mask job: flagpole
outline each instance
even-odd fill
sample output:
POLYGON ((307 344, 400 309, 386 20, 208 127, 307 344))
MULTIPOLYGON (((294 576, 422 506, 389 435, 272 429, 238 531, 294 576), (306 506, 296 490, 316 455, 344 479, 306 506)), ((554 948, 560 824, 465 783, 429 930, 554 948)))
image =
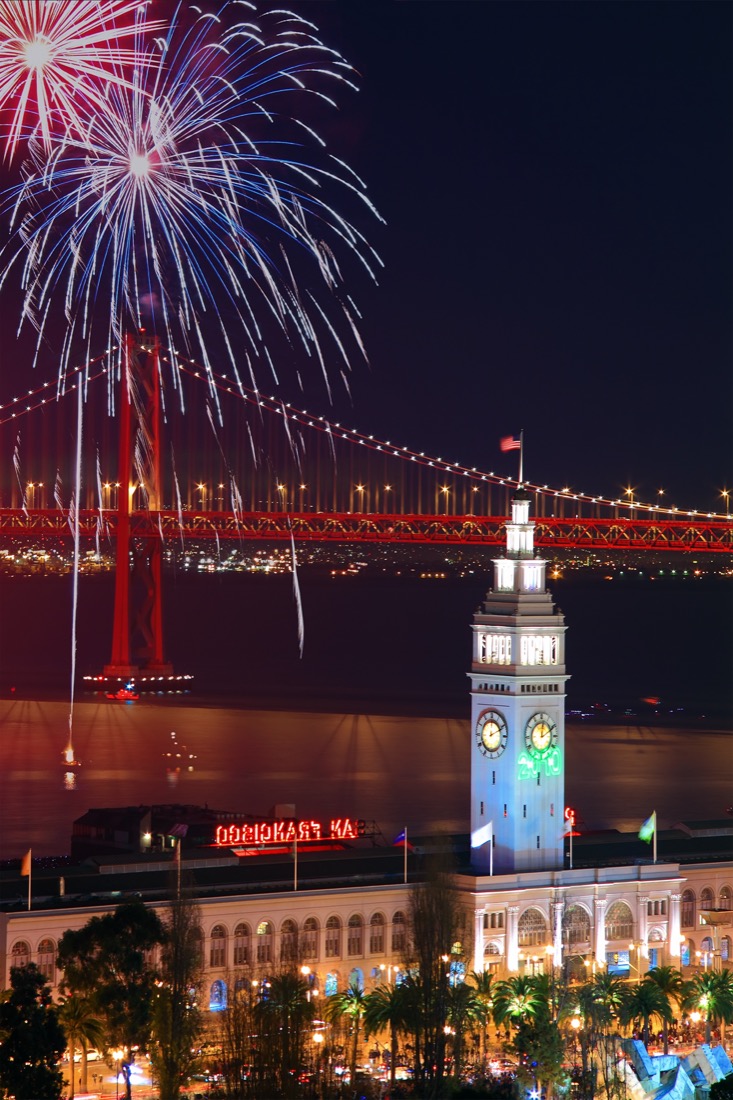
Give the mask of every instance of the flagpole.
POLYGON ((294 840, 294 892, 297 892, 298 888, 298 857, 297 834, 294 840))
POLYGON ((31 904, 32 892, 31 888, 32 876, 32 858, 31 849, 29 849, 29 858, 28 881, 28 902, 27 907, 29 912, 31 909, 31 904))
POLYGON ((494 838, 493 829, 493 818, 492 821, 488 824, 490 824, 489 851, 490 856, 489 865, 489 873, 490 877, 493 877, 493 851, 494 843, 493 836, 494 838))
POLYGON ((180 901, 181 895, 181 846, 182 838, 178 836, 175 856, 177 871, 176 870, 177 878, 177 900, 180 901))
POLYGON ((406 884, 408 880, 408 863, 407 859, 408 845, 408 835, 407 828, 405 828, 404 833, 404 883, 406 884))
POLYGON ((519 468, 519 479, 518 483, 520 487, 523 483, 523 428, 520 431, 520 445, 519 468))
POLYGON ((656 809, 654 812, 654 820, 653 843, 653 862, 656 863, 657 861, 657 820, 656 809))
POLYGON ((573 840, 574 824, 571 820, 570 826, 569 843, 569 869, 573 869, 573 840))

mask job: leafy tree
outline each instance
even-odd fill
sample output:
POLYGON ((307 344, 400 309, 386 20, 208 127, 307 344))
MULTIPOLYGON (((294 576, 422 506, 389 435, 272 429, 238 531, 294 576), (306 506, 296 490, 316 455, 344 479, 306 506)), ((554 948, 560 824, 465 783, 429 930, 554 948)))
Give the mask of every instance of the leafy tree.
POLYGON ((714 1083, 710 1086, 709 1095, 709 1100, 733 1100, 733 1072, 721 1080, 714 1083))
POLYGON ((160 979, 153 1007, 151 1060, 159 1085, 161 1100, 178 1100, 181 1087, 187 1080, 194 1066, 196 1040, 203 1027, 202 1015, 197 1006, 197 995, 200 989, 201 969, 199 930, 199 911, 188 891, 181 892, 177 890, 164 921, 164 940, 161 956, 160 979))
POLYGON ((487 1024, 491 1018, 491 1011, 493 1003, 493 994, 494 990, 493 975, 488 969, 483 971, 472 971, 468 978, 475 988, 477 996, 486 1010, 481 1032, 481 1058, 482 1066, 485 1066, 487 1043, 487 1024))
POLYGON ((55 1008, 52 1003, 50 988, 36 966, 31 964, 24 967, 13 967, 10 971, 11 993, 0 1005, 0 1034, 4 1035, 0 1048, 0 1087, 17 1100, 57 1100, 63 1093, 63 1076, 57 1065, 66 1045, 66 1039, 55 1008))
POLYGON ((349 1022, 351 1031, 350 1076, 351 1086, 355 1084, 359 1039, 361 1025, 366 1009, 366 996, 357 983, 353 980, 346 990, 332 994, 327 1000, 326 1009, 326 1018, 332 1023, 338 1023, 345 1019, 349 1022))
POLYGON ((259 983, 252 975, 252 971, 248 969, 238 969, 226 979, 230 991, 226 1006, 218 1015, 218 1031, 222 1060, 222 1070, 226 1084, 227 1097, 239 1098, 245 1095, 252 1072, 254 1056, 253 1039, 256 1030, 255 1013, 259 983))
POLYGON ((96 1011, 93 1001, 88 997, 77 994, 62 998, 58 1007, 59 1019, 67 1038, 69 1053, 70 1075, 70 1100, 73 1100, 75 1093, 74 1066, 74 1053, 78 1046, 81 1050, 82 1091, 88 1092, 88 1051, 90 1047, 101 1047, 104 1043, 104 1028, 103 1023, 96 1011))
POLYGON ((410 898, 411 968, 418 972, 413 985, 416 1012, 415 1075, 418 1088, 427 1095, 440 1096, 445 1072, 446 1034, 448 995, 458 964, 462 963, 463 947, 467 932, 467 919, 447 867, 437 862, 427 867, 426 880, 413 891, 410 898))
POLYGON ((527 1086, 536 1086, 545 1093, 545 1100, 551 1100, 554 1088, 566 1079, 567 1075, 563 1068, 565 1053, 565 1044, 557 1024, 551 1017, 549 1010, 535 1012, 533 1017, 522 1016, 517 1022, 511 1048, 517 1056, 519 1064, 518 1079, 527 1086))
MULTIPOLYGON (((671 1009, 674 1002, 679 1007, 684 997, 684 980, 680 970, 668 965, 654 968, 648 972, 646 979, 656 985, 662 993, 671 1009)), ((669 1050, 668 1028, 670 1022, 665 1015, 662 1019, 664 1054, 668 1054, 669 1050)))
POLYGON ((400 984, 379 986, 365 997, 364 1023, 365 1034, 367 1038, 388 1028, 390 1033, 390 1085, 394 1090, 396 1075, 396 1063, 398 1048, 398 1035, 408 1030, 410 1015, 409 986, 404 982, 400 984))
POLYGON ((64 986, 72 992, 86 994, 92 999, 105 1024, 107 1045, 122 1047, 127 1055, 122 1065, 127 1100, 131 1100, 130 1064, 134 1056, 134 1048, 148 1046, 152 1025, 152 1008, 155 997, 155 972, 146 964, 145 953, 165 941, 164 929, 156 913, 139 901, 122 904, 111 913, 91 918, 81 929, 66 931, 59 942, 58 964, 64 970, 64 986))

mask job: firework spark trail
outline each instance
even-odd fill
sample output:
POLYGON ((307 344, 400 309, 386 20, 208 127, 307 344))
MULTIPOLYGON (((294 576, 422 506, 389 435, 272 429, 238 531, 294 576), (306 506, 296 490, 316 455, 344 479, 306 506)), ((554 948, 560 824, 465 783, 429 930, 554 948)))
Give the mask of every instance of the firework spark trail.
POLYGON ((263 361, 276 377, 269 345, 273 329, 284 334, 291 357, 300 349, 327 375, 331 351, 348 369, 351 355, 337 323, 310 288, 317 282, 331 300, 360 358, 363 352, 336 256, 343 252, 374 280, 381 262, 364 236, 326 198, 332 190, 380 220, 359 178, 325 149, 325 143, 288 111, 313 99, 333 105, 323 87, 328 80, 353 89, 352 69, 314 37, 311 24, 283 11, 263 15, 260 25, 199 19, 188 30, 174 20, 165 38, 153 48, 137 41, 144 63, 135 71, 132 88, 120 80, 103 88, 104 106, 90 117, 82 138, 73 127, 48 158, 40 142, 31 142, 27 178, 11 194, 13 238, 4 253, 1 285, 20 266, 25 297, 20 323, 37 327, 39 346, 50 318, 61 305, 68 317, 59 377, 67 372, 75 343, 103 339, 119 378, 123 333, 141 327, 165 339, 173 352, 172 381, 177 386, 175 356, 196 346, 211 383, 213 344, 220 342, 237 379, 237 359, 245 354, 251 375, 263 361), (244 340, 232 340, 232 325, 238 326, 244 340))
POLYGON ((97 447, 96 456, 96 475, 98 499, 98 517, 96 527, 95 538, 97 558, 101 559, 101 534, 104 527, 103 497, 101 467, 99 450, 97 447))
POLYGON ((123 73, 137 62, 134 49, 120 46, 118 41, 138 34, 143 24, 148 32, 162 27, 160 22, 144 21, 138 0, 0 0, 0 107, 13 112, 6 136, 6 158, 11 159, 21 141, 38 131, 45 151, 50 152, 54 140, 73 130, 80 135, 84 133, 90 111, 104 109, 104 98, 100 85, 115 82, 130 86, 123 73))
POLYGON ((293 589, 297 610, 298 633, 299 647, 299 654, 302 660, 304 649, 304 619, 300 589, 297 568, 297 559, 294 535, 291 524, 289 524, 290 529, 291 551, 291 557, 293 581, 293 589))
POLYGON ((74 543, 72 605, 71 648, 70 705, 68 720, 68 739, 64 754, 66 763, 74 764, 73 731, 73 716, 74 712, 77 641, 78 586, 80 555, 80 515, 82 452, 83 400, 82 388, 80 384, 77 388, 77 429, 75 475, 75 485, 69 519, 72 526, 74 543))
POLYGON ((21 471, 20 446, 22 433, 18 432, 13 453, 13 464, 14 470, 21 494, 22 504, 22 510, 28 518, 27 500, 26 497, 26 492, 22 482, 21 471))

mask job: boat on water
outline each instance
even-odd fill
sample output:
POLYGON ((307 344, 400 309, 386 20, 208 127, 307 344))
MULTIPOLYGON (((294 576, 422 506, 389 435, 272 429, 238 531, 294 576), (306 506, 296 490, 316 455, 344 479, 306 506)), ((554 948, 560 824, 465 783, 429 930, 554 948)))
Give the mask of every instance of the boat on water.
POLYGON ((116 692, 107 692, 106 695, 108 699, 119 701, 134 701, 139 699, 139 693, 134 690, 134 686, 130 685, 119 688, 116 692))

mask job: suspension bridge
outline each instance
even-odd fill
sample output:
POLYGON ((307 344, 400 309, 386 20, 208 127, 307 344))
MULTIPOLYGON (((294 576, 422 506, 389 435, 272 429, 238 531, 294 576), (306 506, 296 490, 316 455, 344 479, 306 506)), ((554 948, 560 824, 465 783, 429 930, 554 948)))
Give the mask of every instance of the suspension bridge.
MULTIPOLYGON (((313 414, 179 358, 174 361, 156 344, 127 338, 123 358, 126 385, 114 386, 106 355, 71 373, 61 395, 50 381, 0 406, 0 447, 5 475, 0 481, 0 539, 13 543, 76 539, 88 545, 115 546, 116 561, 131 563, 125 570, 117 567, 112 652, 104 676, 119 680, 146 670, 154 676, 168 676, 162 629, 163 549, 172 543, 237 541, 346 542, 497 546, 503 544, 505 522, 519 481, 397 445, 313 414), (168 373, 181 391, 171 396, 162 382, 168 373)), ((733 554, 733 521, 726 492, 721 513, 679 509, 663 501, 661 491, 651 503, 639 500, 630 488, 618 499, 523 481, 536 523, 535 545, 549 555, 562 549, 733 554)))

